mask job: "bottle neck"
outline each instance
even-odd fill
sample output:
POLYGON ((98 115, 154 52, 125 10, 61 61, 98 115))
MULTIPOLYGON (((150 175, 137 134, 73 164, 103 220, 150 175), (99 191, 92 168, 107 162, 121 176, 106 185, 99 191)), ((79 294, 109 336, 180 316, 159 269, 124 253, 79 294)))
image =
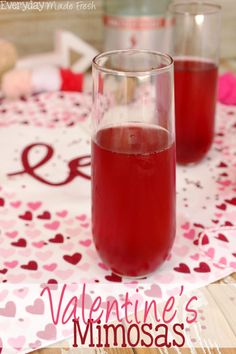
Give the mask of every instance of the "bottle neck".
POLYGON ((153 16, 158 15, 165 14, 168 6, 171 0, 118 0, 104 0, 104 7, 106 15, 127 16, 153 16))

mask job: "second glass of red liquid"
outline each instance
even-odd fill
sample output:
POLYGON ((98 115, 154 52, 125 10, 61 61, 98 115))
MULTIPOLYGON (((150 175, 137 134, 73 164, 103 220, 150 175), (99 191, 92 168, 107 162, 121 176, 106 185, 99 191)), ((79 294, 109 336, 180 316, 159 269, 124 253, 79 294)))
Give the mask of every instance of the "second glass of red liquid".
POLYGON ((92 218, 93 236, 96 248, 101 258, 111 269, 116 274, 129 277, 142 277, 151 273, 164 262, 168 256, 174 240, 176 224, 175 197, 175 154, 174 113, 173 62, 172 58, 161 53, 137 50, 123 50, 99 54, 93 61, 93 115, 92 158, 92 218))
POLYGON ((218 64, 219 56, 220 34, 220 6, 202 2, 177 3, 170 6, 170 11, 174 17, 173 38, 175 87, 176 132, 177 162, 181 164, 189 164, 198 162, 204 157, 210 148, 214 137, 215 108, 216 104, 218 64))

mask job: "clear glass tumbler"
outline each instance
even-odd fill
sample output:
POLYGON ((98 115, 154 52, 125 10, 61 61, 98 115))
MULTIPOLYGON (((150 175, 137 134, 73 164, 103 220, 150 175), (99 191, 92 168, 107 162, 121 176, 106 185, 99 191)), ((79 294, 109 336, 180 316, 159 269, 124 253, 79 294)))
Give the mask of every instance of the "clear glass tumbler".
POLYGON ((201 2, 175 3, 170 6, 170 11, 174 18, 173 37, 172 48, 174 48, 174 54, 175 100, 176 122, 176 138, 177 162, 181 164, 189 164, 198 162, 204 157, 210 148, 214 137, 214 130, 217 84, 220 40, 221 7, 217 5, 201 2))
POLYGON ((120 50, 101 54, 93 59, 93 100, 92 173, 92 231, 96 248, 102 260, 117 274, 130 277, 142 277, 154 271, 167 257, 174 240, 176 220, 175 211, 175 151, 174 106, 173 59, 167 55, 156 52, 137 50, 120 50))

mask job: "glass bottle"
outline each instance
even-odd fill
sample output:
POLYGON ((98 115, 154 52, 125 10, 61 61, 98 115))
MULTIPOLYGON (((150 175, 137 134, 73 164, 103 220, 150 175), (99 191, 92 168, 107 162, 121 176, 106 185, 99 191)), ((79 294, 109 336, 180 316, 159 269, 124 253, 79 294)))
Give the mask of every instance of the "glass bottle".
POLYGON ((104 19, 105 35, 104 50, 129 49, 143 49, 165 51, 167 47, 168 38, 172 22, 166 15, 168 6, 171 0, 104 0, 104 19))

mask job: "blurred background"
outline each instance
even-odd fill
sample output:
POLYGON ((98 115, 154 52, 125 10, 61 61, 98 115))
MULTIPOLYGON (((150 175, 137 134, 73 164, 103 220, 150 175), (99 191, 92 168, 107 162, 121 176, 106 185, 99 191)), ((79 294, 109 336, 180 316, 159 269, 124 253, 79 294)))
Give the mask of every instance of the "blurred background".
MULTIPOLYGON (((51 51, 53 47, 53 35, 56 29, 68 30, 79 36, 84 40, 99 50, 102 50, 104 46, 104 31, 103 24, 104 4, 104 0, 93 0, 96 9, 85 9, 68 11, 68 10, 45 9, 40 12, 36 10, 28 10, 24 12, 12 9, 8 9, 0 10, 0 33, 2 38, 9 40, 16 46, 19 57, 31 54, 51 51)), ((221 57, 229 59, 236 57, 236 0, 222 0, 214 2, 222 5, 223 11, 223 20, 221 44, 221 57)), ((136 0, 126 0, 126 3, 133 3, 135 7, 136 0)), ((69 1, 53 1, 58 4, 65 4, 69 1)), ((153 4, 159 2, 161 7, 162 0, 153 0, 153 4)), ((183 0, 177 1, 174 2, 183 2, 183 0)), ((112 5, 112 0, 108 0, 112 5)), ((11 1, 6 2, 11 3, 11 1)))

